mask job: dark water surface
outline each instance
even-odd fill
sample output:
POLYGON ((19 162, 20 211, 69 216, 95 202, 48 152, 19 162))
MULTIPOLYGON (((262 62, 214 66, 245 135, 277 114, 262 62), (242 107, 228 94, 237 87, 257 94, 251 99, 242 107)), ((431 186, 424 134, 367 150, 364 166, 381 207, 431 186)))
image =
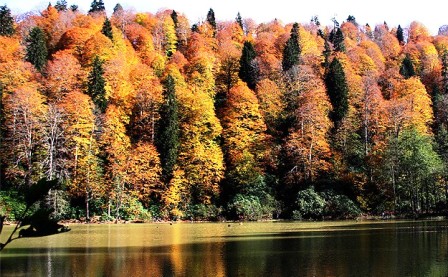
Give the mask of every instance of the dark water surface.
MULTIPOLYGON (((353 222, 338 222, 301 223, 297 222, 247 223, 174 223, 111 225, 72 225, 70 232, 48 237, 19 239, 12 242, 0 254, 0 276, 213 276, 402 276, 448 276, 448 221, 421 221, 353 222)), ((12 227, 7 225, 0 240, 4 242, 12 227)))

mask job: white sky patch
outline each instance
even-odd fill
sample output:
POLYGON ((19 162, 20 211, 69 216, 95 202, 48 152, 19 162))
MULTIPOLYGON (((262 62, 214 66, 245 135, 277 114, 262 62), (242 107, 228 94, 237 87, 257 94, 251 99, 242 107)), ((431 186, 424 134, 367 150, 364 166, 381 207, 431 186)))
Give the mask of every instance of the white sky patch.
MULTIPOLYGON (((133 9, 137 11, 155 13, 162 8, 173 9, 187 16, 191 24, 204 20, 209 9, 214 9, 216 21, 234 20, 238 12, 245 18, 253 18, 257 23, 268 22, 277 18, 285 24, 294 22, 305 23, 309 22, 312 16, 317 15, 322 25, 332 25, 331 20, 334 16, 341 24, 350 15, 354 16, 359 24, 363 25, 367 23, 373 27, 386 21, 391 29, 399 24, 404 28, 408 27, 412 21, 418 21, 425 25, 432 35, 436 35, 440 26, 448 24, 448 17, 446 13, 448 6, 444 1, 434 0, 427 0, 422 2, 386 0, 367 1, 343 0, 313 0, 309 1, 275 0, 188 0, 140 0, 116 1, 103 0, 109 15, 114 7, 118 2, 126 9, 133 9)), ((13 14, 19 14, 29 11, 37 12, 47 7, 49 1, 35 0, 0 0, 0 5, 6 4, 12 10, 13 14)), ((67 0, 68 5, 76 4, 82 12, 88 12, 92 0, 79 0, 73 1, 67 0)), ((55 5, 56 0, 50 2, 55 5)))

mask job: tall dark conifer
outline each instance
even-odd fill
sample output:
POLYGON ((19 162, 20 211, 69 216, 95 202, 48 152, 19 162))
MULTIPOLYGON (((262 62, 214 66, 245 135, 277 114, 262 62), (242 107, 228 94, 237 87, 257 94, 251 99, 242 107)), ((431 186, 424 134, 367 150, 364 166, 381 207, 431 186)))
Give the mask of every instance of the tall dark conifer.
POLYGON ((178 15, 176 11, 174 9, 170 15, 173 21, 175 28, 177 29, 179 21, 178 20, 178 15))
POLYGON ((0 190, 2 190, 3 178, 3 164, 4 162, 2 157, 3 155, 3 129, 5 125, 4 122, 3 103, 3 86, 1 82, 0 83, 0 190))
POLYGON ((358 26, 358 22, 357 24, 356 19, 353 15, 349 15, 347 19, 347 22, 349 22, 355 25, 356 26, 358 26))
POLYGON ((402 27, 399 25, 398 25, 396 33, 397 40, 398 40, 400 44, 403 44, 404 42, 404 36, 402 27))
POLYGON ((14 20, 12 16, 11 17, 11 12, 9 8, 5 5, 4 6, 0 6, 0 35, 5 36, 10 36, 14 34, 14 20))
POLYGON ((105 13, 105 7, 103 1, 104 0, 93 0, 93 2, 91 4, 91 10, 90 8, 89 13, 94 13, 98 12, 105 13))
POLYGON ((286 43, 285 48, 284 46, 283 54, 282 67, 284 71, 286 71, 293 67, 295 65, 299 63, 300 56, 301 52, 301 49, 299 43, 299 27, 298 23, 294 23, 292 28, 291 31, 290 37, 286 43))
POLYGON ((102 27, 101 33, 103 34, 111 40, 113 41, 112 25, 111 24, 110 20, 106 17, 102 27))
POLYGON ((169 74, 164 83, 164 96, 165 100, 161 110, 161 116, 159 128, 159 135, 157 141, 157 145, 161 158, 163 180, 168 183, 172 177, 173 171, 178 155, 180 130, 179 125, 178 104, 176 98, 174 78, 169 74))
POLYGON ((335 32, 333 40, 334 50, 340 52, 345 52, 346 48, 345 50, 344 36, 340 28, 337 28, 336 32, 335 32))
POLYGON ((89 72, 87 87, 87 93, 92 99, 98 109, 102 113, 104 113, 107 107, 106 92, 105 86, 106 82, 103 76, 104 72, 103 67, 102 69, 103 61, 97 56, 95 56, 90 73, 89 72))
POLYGON ((64 0, 60 0, 62 1, 57 1, 55 6, 56 10, 60 11, 58 12, 65 11, 67 10, 67 2, 64 0))
POLYGON ((113 11, 113 15, 119 14, 119 13, 123 12, 124 9, 123 8, 121 4, 119 3, 117 3, 114 8, 113 11))
POLYGON ((216 34, 217 25, 216 23, 215 14, 212 8, 211 7, 209 11, 208 11, 206 20, 212 27, 214 31, 213 33, 215 37, 216 34))
POLYGON ((407 54, 403 60, 399 71, 402 76, 407 79, 411 77, 416 75, 412 60, 411 59, 409 55, 407 54))
POLYGON ((442 79, 442 93, 446 95, 448 95, 448 50, 445 50, 443 54, 442 55, 442 73, 441 71, 442 79))
POLYGON ((78 10, 78 5, 72 5, 71 4, 70 9, 72 12, 77 12, 78 10))
POLYGON ((330 101, 333 107, 330 117, 337 127, 339 122, 345 117, 348 111, 348 87, 345 74, 342 65, 337 58, 334 58, 330 65, 326 76, 325 81, 330 101))
POLYGON ((324 60, 323 65, 326 71, 328 68, 330 63, 329 62, 331 53, 331 49, 329 43, 328 44, 328 40, 325 39, 324 46, 324 51, 322 53, 323 57, 324 55, 324 60))
POLYGON ((247 83, 248 87, 253 90, 255 89, 256 85, 258 72, 257 67, 255 64, 256 53, 254 48, 251 42, 247 41, 244 44, 241 57, 239 62, 240 64, 239 76, 243 81, 247 83))
POLYGON ((238 12, 235 21, 236 19, 236 21, 241 28, 243 31, 244 29, 244 27, 242 18, 239 12, 238 12))
POLYGON ((45 36, 44 32, 38 27, 34 27, 30 32, 28 37, 26 39, 26 61, 31 62, 38 71, 42 71, 42 70, 45 65, 47 61, 48 53, 45 36))

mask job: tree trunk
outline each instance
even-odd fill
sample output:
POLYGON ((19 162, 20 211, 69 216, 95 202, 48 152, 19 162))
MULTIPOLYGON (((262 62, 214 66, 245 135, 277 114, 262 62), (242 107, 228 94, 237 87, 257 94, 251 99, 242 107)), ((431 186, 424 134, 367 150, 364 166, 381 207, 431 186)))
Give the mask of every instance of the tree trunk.
POLYGON ((86 208, 86 222, 90 222, 90 218, 89 203, 89 198, 87 190, 86 192, 86 196, 85 200, 86 208))
POLYGON ((394 167, 392 164, 391 169, 391 173, 393 189, 394 207, 394 213, 396 212, 397 202, 396 186, 395 173, 394 167))

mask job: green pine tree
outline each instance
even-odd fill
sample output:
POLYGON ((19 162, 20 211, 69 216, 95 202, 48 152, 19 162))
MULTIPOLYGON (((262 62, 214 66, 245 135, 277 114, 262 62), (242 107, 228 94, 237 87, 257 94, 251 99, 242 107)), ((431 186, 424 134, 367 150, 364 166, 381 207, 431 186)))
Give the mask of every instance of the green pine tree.
POLYGON ((325 80, 326 86, 330 101, 333 107, 330 117, 335 124, 336 125, 345 117, 348 111, 348 87, 342 65, 337 58, 334 58, 329 67, 325 80))
POLYGON ((56 10, 60 11, 58 12, 65 11, 67 10, 67 2, 64 0, 60 0, 62 1, 57 1, 55 6, 56 10))
POLYGON ((0 6, 0 35, 3 36, 10 36, 14 34, 14 20, 12 16, 11 17, 11 12, 9 8, 5 5, 4 6, 0 6))
POLYGON ((236 21, 241 28, 243 31, 244 29, 244 27, 242 18, 239 12, 238 12, 235 21, 236 19, 236 21))
POLYGON ((356 19, 353 15, 349 15, 347 19, 347 22, 349 22, 355 25, 356 26, 358 26, 358 22, 357 24, 356 19))
POLYGON ((174 25, 177 30, 178 27, 178 16, 176 11, 174 9, 170 15, 173 21, 174 25))
POLYGON ((371 32, 371 28, 369 24, 367 22, 365 26, 366 31, 366 35, 372 40, 374 39, 374 36, 372 30, 371 32))
POLYGON ((414 68, 413 63, 409 55, 407 54, 403 60, 399 71, 402 76, 407 79, 411 77, 416 75, 414 68))
POLYGON ((284 71, 286 71, 290 69, 295 65, 299 64, 300 55, 301 53, 301 49, 299 43, 299 27, 298 23, 294 23, 291 32, 290 37, 286 43, 283 53, 282 67, 284 71))
POLYGON ((102 27, 101 33, 103 34, 111 40, 113 41, 112 25, 111 24, 110 20, 106 17, 102 27))
POLYGON ((442 73, 441 71, 442 79, 442 93, 446 95, 448 94, 448 50, 445 50, 442 55, 442 73))
POLYGON ((198 24, 193 24, 191 28, 191 31, 194 33, 199 33, 199 29, 198 24))
POLYGON ((38 71, 42 71, 42 70, 45 65, 47 61, 48 52, 46 44, 45 33, 38 27, 34 27, 30 32, 28 37, 25 39, 27 45, 26 48, 26 61, 31 62, 38 71))
POLYGON ((104 113, 107 107, 106 92, 105 86, 106 82, 103 76, 104 72, 102 67, 103 63, 98 56, 95 56, 92 66, 92 69, 88 77, 87 89, 87 93, 92 99, 96 106, 100 112, 104 113))
POLYGON ((257 68, 255 64, 256 53, 254 48, 251 42, 247 41, 244 44, 241 57, 239 61, 240 65, 239 76, 242 81, 246 82, 250 89, 254 90, 256 86, 258 72, 257 68))
POLYGON ((71 5, 70 8, 71 11, 74 12, 78 11, 78 6, 76 5, 71 5))
MULTIPOLYGON (((1 82, 0 83, 0 153, 4 152, 3 151, 3 129, 5 126, 4 121, 3 102, 3 86, 1 82)), ((4 162, 1 154, 0 156, 0 190, 2 189, 3 179, 3 170, 4 162)))
POLYGON ((346 48, 345 50, 344 36, 340 28, 337 28, 337 31, 335 32, 333 40, 334 50, 340 52, 345 52, 346 48))
POLYGON ((330 63, 329 62, 331 53, 331 49, 329 43, 328 44, 328 40, 325 39, 324 46, 324 51, 322 53, 323 57, 324 55, 324 60, 323 65, 326 71, 328 68, 330 63))
MULTIPOLYGON (((444 163, 446 169, 448 166, 448 132, 447 128, 445 124, 441 124, 437 130, 435 136, 437 153, 439 154, 442 159, 444 163)), ((445 176, 448 177, 448 172, 445 172, 445 176)))
POLYGON ((178 157, 179 141, 180 131, 178 109, 178 103, 176 99, 175 84, 173 77, 169 74, 164 83, 164 96, 165 100, 161 110, 161 116, 159 128, 159 136, 157 142, 158 149, 161 157, 162 173, 164 180, 168 183, 172 177, 173 169, 178 157))
POLYGON ((399 25, 398 25, 396 33, 397 40, 398 40, 400 44, 403 44, 404 42, 404 36, 402 27, 399 25))
POLYGON ((123 12, 124 9, 123 8, 121 4, 119 3, 117 3, 114 8, 113 11, 113 15, 115 15, 119 13, 123 12))
POLYGON ((217 25, 216 23, 215 16, 214 12, 212 8, 211 7, 209 11, 208 11, 206 20, 212 27, 214 31, 214 37, 216 34, 217 25))
POLYGON ((91 10, 90 8, 89 13, 101 12, 101 13, 105 12, 105 8, 104 4, 102 0, 93 0, 93 2, 91 4, 91 10))

